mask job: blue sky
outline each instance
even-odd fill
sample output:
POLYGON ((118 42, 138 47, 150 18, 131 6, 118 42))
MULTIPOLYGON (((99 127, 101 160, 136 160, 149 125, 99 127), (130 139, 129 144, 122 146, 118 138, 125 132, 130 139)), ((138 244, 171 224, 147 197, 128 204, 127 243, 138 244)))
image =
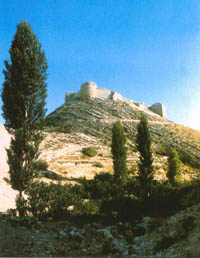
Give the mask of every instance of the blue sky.
MULTIPOLYGON (((47 103, 48 113, 64 103, 65 91, 78 91, 81 84, 87 81, 95 81, 99 87, 104 87, 119 92, 125 97, 150 105, 156 102, 162 102, 166 105, 168 119, 200 130, 200 0, 89 0, 9 0, 5 1, 0 0, 0 70, 2 71, 4 67, 3 61, 10 58, 8 52, 16 30, 16 25, 22 20, 27 20, 37 35, 45 52, 48 64, 48 94, 47 103)), ((4 79, 2 74, 0 80, 1 86, 4 79)), ((1 117, 0 122, 4 122, 1 117)))

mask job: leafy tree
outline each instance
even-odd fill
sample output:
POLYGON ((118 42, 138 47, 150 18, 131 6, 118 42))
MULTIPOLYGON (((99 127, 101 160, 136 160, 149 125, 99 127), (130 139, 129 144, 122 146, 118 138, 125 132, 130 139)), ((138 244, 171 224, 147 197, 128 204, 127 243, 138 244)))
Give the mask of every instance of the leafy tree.
POLYGON ((126 162, 127 154, 127 149, 125 145, 126 143, 126 137, 124 133, 124 129, 120 123, 119 121, 118 121, 113 124, 112 133, 112 140, 111 149, 113 157, 114 175, 115 180, 122 181, 120 182, 125 182, 128 174, 127 166, 126 162))
POLYGON ((140 155, 140 160, 138 165, 139 167, 139 180, 143 194, 143 198, 147 198, 151 196, 153 177, 153 161, 151 147, 151 139, 148 126, 148 122, 146 118, 142 116, 138 125, 137 130, 137 135, 136 140, 137 150, 139 151, 140 155))
POLYGON ((46 85, 45 81, 47 77, 46 71, 47 69, 47 65, 44 52, 41 50, 41 46, 36 36, 32 31, 31 26, 26 22, 22 21, 17 26, 17 32, 16 32, 9 51, 10 55, 10 62, 5 60, 5 69, 3 72, 5 78, 1 94, 3 102, 2 110, 6 128, 13 135, 11 142, 10 149, 7 149, 10 179, 10 183, 13 189, 18 190, 21 198, 22 198, 22 193, 34 177, 33 164, 33 160, 38 157, 38 150, 40 141, 42 140, 41 129, 43 125, 45 112, 46 85))
POLYGON ((176 185, 176 184, 179 180, 181 172, 181 161, 180 161, 178 153, 177 153, 176 149, 172 148, 169 151, 168 162, 168 166, 167 177, 172 185, 176 185))

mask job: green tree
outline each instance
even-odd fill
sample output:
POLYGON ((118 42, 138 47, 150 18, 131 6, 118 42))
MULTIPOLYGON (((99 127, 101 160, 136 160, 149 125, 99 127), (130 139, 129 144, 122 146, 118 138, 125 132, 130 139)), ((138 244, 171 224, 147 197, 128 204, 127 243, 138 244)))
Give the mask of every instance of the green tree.
POLYGON ((153 177, 154 172, 153 171, 153 161, 151 147, 151 139, 149 131, 148 122, 146 118, 147 117, 142 116, 138 125, 137 130, 136 142, 137 150, 139 151, 140 155, 140 160, 138 164, 139 168, 139 180, 141 189, 143 193, 143 199, 147 198, 151 196, 153 177))
POLYGON ((118 121, 114 123, 112 129, 112 139, 111 150, 113 157, 114 176, 115 180, 123 182, 125 182, 128 174, 127 166, 126 162, 127 154, 127 149, 125 145, 126 143, 126 137, 124 133, 124 129, 120 122, 118 121))
POLYGON ((176 150, 177 149, 172 148, 169 150, 168 161, 168 166, 167 177, 171 184, 172 185, 177 185, 175 184, 179 181, 181 172, 181 162, 179 158, 179 156, 176 150))
POLYGON ((1 94, 3 103, 2 110, 6 128, 13 135, 10 147, 7 151, 8 157, 9 171, 10 179, 9 181, 13 189, 18 190, 20 198, 22 198, 22 193, 34 177, 33 164, 33 160, 38 157, 38 152, 39 144, 42 139, 41 130, 43 125, 45 113, 46 85, 45 81, 47 77, 46 71, 47 69, 47 65, 44 52, 41 50, 41 46, 36 36, 32 31, 31 26, 26 22, 22 21, 17 26, 17 32, 16 32, 9 51, 10 55, 10 62, 5 60, 5 69, 3 72, 5 78, 1 94))

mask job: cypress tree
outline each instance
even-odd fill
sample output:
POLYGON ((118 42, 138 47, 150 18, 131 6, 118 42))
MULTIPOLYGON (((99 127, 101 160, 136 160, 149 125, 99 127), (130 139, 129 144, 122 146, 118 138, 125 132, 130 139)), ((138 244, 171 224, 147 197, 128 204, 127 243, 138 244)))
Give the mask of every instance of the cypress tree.
POLYGON ((137 130, 136 145, 138 150, 140 154, 140 160, 138 164, 139 168, 139 180, 142 192, 143 192, 143 198, 145 199, 151 196, 151 192, 153 179, 153 161, 151 147, 151 139, 148 126, 148 122, 146 118, 147 117, 142 116, 138 125, 137 130))
POLYGON ((10 55, 10 62, 5 60, 5 69, 3 72, 5 78, 1 94, 3 103, 2 110, 6 128, 12 134, 12 138, 10 147, 7 151, 10 177, 10 183, 13 189, 18 190, 20 198, 22 198, 22 193, 34 177, 34 173, 32 163, 38 156, 38 152, 39 144, 42 139, 41 130, 43 125, 45 113, 46 83, 47 73, 46 75, 47 65, 44 52, 41 50, 41 46, 36 36, 33 32, 31 27, 26 21, 22 21, 17 25, 17 29, 9 51, 10 55))
POLYGON ((114 123, 112 129, 112 139, 111 150, 113 157, 114 177, 116 181, 125 182, 127 177, 128 172, 127 167, 126 161, 127 155, 127 149, 125 145, 126 143, 126 136, 124 133, 124 129, 120 122, 118 121, 114 123))
POLYGON ((171 184, 172 185, 176 185, 176 184, 179 180, 179 179, 181 172, 181 162, 180 160, 177 152, 176 149, 172 148, 169 151, 168 162, 168 166, 167 177, 171 184))

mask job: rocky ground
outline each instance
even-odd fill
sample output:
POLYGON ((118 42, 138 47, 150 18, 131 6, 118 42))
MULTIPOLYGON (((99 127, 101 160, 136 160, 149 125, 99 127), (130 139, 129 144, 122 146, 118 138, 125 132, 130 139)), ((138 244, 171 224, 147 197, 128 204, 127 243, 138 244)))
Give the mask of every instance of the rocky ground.
POLYGON ((85 224, 75 224, 67 221, 55 222, 44 222, 28 220, 21 220, 18 218, 12 218, 5 215, 0 215, 0 252, 1 256, 33 256, 31 257, 48 256, 93 257, 156 257, 167 258, 178 257, 182 258, 187 257, 199 257, 200 253, 199 247, 200 237, 200 205, 197 205, 180 212, 175 215, 165 219, 145 217, 135 225, 128 223, 119 222, 113 225, 108 226, 97 223, 85 224))

